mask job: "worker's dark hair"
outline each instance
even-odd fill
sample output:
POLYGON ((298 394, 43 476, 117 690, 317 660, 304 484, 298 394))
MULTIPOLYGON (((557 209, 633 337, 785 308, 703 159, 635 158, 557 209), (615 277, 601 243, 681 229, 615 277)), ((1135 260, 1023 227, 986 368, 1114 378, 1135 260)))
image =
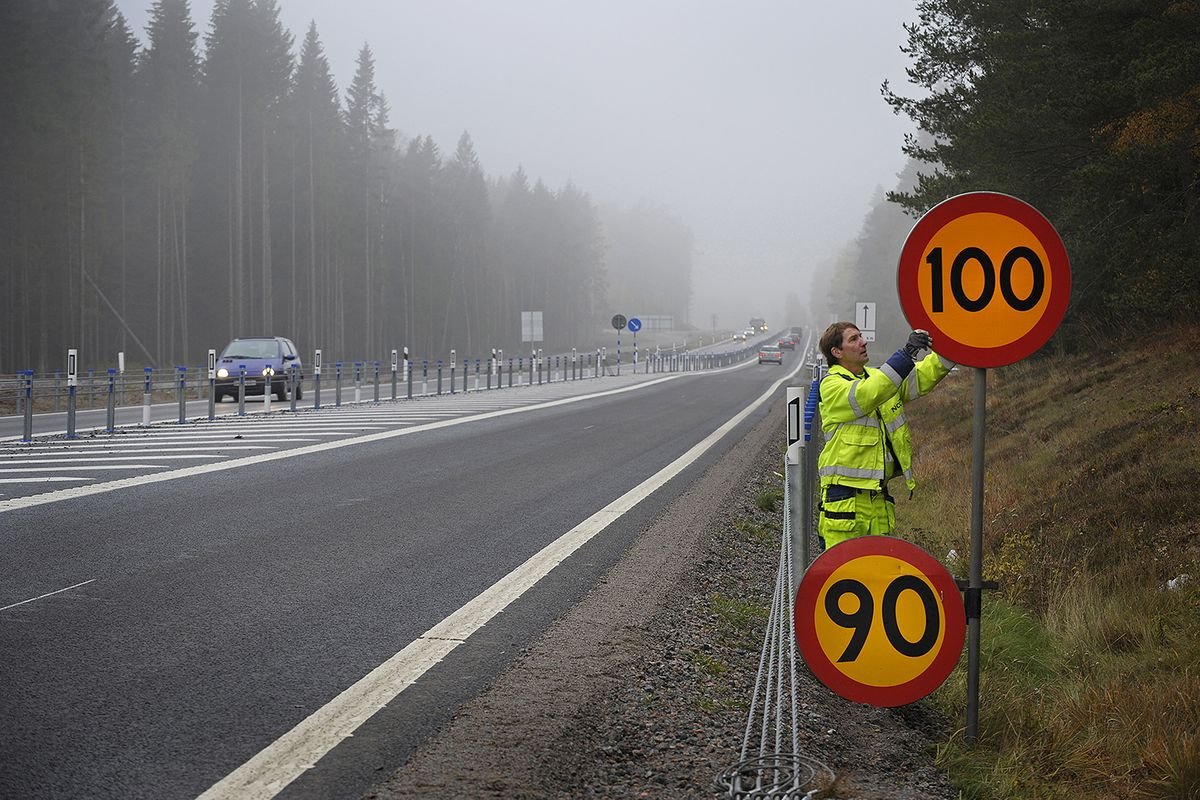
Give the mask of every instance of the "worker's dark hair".
POLYGON ((843 334, 846 329, 853 328, 857 330, 857 326, 853 322, 841 321, 832 324, 826 328, 819 340, 819 346, 822 353, 825 357, 829 366, 839 363, 832 353, 833 348, 841 348, 843 344, 843 334))

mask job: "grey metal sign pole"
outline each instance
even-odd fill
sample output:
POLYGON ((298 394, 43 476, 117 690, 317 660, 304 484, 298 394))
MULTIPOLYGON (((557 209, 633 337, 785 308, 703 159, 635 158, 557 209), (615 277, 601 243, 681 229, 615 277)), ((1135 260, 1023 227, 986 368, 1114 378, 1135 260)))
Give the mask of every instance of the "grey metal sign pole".
POLYGON ((987 369, 976 367, 974 386, 974 410, 972 444, 972 477, 971 538, 969 580, 965 601, 966 608, 968 645, 967 708, 965 738, 970 743, 976 743, 978 735, 978 725, 981 597, 983 585, 982 573, 985 433, 986 411, 986 387, 987 369))

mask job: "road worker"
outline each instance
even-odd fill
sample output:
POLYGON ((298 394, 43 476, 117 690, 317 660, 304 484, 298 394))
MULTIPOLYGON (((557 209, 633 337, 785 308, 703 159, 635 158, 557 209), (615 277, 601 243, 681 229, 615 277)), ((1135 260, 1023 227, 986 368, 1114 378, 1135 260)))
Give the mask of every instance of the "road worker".
POLYGON ((821 493, 818 530, 827 548, 854 537, 870 534, 892 534, 895 530, 894 500, 887 488, 888 480, 902 475, 910 492, 916 487, 912 467, 912 441, 904 411, 905 403, 930 392, 948 373, 955 364, 932 352, 932 337, 924 330, 912 330, 906 344, 891 355, 880 369, 868 369, 867 340, 852 322, 835 322, 822 333, 819 346, 831 369, 820 385, 819 412, 825 443, 818 460, 821 493), (923 348, 931 351, 922 361, 915 360, 923 348))

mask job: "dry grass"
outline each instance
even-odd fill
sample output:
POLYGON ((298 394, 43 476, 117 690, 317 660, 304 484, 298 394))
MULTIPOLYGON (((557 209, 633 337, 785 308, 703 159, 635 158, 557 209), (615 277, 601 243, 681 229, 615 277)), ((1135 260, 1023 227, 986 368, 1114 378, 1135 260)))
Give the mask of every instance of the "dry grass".
MULTIPOLYGON (((941 751, 941 761, 969 798, 1200 798, 1200 488, 1200 364, 1162 364, 1162 342, 1196 340, 1200 326, 1154 333, 1140 349, 1101 349, 1091 354, 1055 355, 988 372, 983 577, 1001 582, 1001 591, 985 598, 981 653, 980 742, 973 746, 954 740, 941 751)), ((945 559, 956 576, 968 573, 973 370, 963 369, 911 409, 920 485, 913 499, 900 498, 901 533, 945 559)), ((965 719, 965 677, 957 673, 935 697, 948 713, 965 719)))

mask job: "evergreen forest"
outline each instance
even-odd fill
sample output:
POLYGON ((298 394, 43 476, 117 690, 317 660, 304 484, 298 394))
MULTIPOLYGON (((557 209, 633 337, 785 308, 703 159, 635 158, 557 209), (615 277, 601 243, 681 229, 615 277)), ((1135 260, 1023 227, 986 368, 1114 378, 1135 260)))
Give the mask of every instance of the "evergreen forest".
POLYGON ((392 348, 409 347, 415 357, 440 357, 454 347, 465 357, 481 357, 493 347, 522 350, 521 311, 543 311, 545 347, 589 346, 614 312, 670 315, 686 323, 691 294, 692 234, 662 207, 599 208, 579 185, 551 188, 520 169, 501 178, 487 175, 467 131, 448 155, 427 135, 402 135, 376 79, 372 47, 364 43, 349 87, 338 88, 314 22, 299 40, 281 24, 278 0, 217 0, 202 36, 187 0, 153 0, 143 42, 110 0, 14 0, 0 5, 0 373, 59 368, 69 347, 80 348, 80 364, 113 364, 118 350, 145 365, 194 364, 235 336, 280 335, 291 337, 304 355, 322 347, 327 359, 385 359, 392 348))
POLYGON ((878 300, 881 338, 899 342, 907 332, 895 290, 897 257, 915 218, 943 200, 972 190, 1010 193, 1034 206, 1056 227, 1068 250, 1072 277, 1071 304, 1057 343, 1091 340, 1095 335, 1197 319, 1200 311, 1200 9, 1195 0, 922 0, 905 36, 910 87, 883 86, 883 99, 919 128, 903 145, 911 159, 894 190, 879 196, 856 241, 816 275, 811 300, 814 320, 826 321, 825 307, 846 315, 858 300, 878 300))

